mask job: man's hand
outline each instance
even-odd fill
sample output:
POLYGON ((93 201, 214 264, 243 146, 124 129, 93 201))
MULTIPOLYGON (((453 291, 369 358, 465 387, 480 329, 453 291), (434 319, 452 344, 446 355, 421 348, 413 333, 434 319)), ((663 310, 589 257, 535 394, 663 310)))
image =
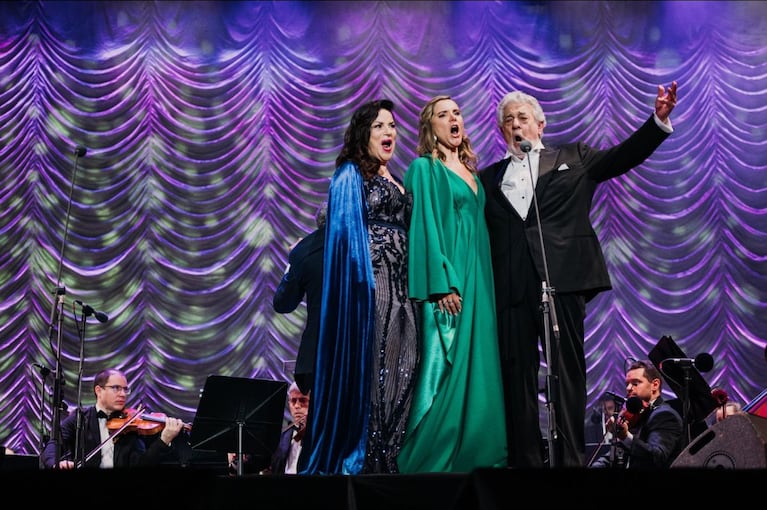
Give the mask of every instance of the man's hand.
POLYGON ((674 80, 666 91, 662 85, 658 85, 658 92, 655 103, 655 112, 660 121, 665 124, 671 112, 675 108, 677 97, 677 82, 674 80))
POLYGON ((160 438, 166 445, 170 446, 172 441, 178 436, 184 425, 183 421, 177 418, 173 418, 167 417, 165 423, 165 425, 162 431, 160 438))
POLYGON ((62 470, 70 470, 75 468, 75 465, 73 461, 69 460, 61 460, 58 465, 58 468, 62 470))

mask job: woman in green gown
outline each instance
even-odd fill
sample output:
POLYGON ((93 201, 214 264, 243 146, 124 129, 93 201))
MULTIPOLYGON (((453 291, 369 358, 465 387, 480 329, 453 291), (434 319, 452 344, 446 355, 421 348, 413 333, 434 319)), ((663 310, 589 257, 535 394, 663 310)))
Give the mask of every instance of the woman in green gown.
POLYGON ((414 195, 409 234, 409 295, 422 305, 422 363, 418 373, 415 393, 403 446, 397 459, 401 473, 430 472, 467 472, 480 467, 505 467, 507 455, 506 438, 489 239, 484 215, 485 195, 477 175, 477 160, 465 131, 463 118, 457 104, 448 96, 437 96, 428 102, 420 113, 418 158, 411 163, 404 177, 404 186, 414 195))

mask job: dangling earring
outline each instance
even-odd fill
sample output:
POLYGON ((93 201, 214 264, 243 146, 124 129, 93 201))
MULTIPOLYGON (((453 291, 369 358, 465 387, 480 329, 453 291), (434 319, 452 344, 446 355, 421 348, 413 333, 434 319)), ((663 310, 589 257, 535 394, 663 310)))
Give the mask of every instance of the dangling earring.
POLYGON ((437 145, 438 139, 436 135, 433 135, 433 140, 435 145, 437 145))

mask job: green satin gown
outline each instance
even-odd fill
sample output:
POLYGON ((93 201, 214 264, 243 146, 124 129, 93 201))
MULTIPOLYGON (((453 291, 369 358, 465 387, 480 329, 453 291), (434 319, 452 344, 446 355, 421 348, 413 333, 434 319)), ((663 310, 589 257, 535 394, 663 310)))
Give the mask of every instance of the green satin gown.
POLYGON ((493 280, 488 233, 484 215, 485 193, 476 175, 476 192, 464 181, 440 162, 429 157, 420 157, 410 165, 404 179, 405 188, 412 193, 414 202, 409 234, 409 281, 410 297, 422 302, 422 355, 410 417, 403 445, 397 460, 402 473, 433 472, 468 472, 481 467, 506 467, 507 457, 503 394, 498 349, 493 280), (462 312, 455 316, 440 311, 432 301, 452 289, 457 290, 462 298, 462 312))

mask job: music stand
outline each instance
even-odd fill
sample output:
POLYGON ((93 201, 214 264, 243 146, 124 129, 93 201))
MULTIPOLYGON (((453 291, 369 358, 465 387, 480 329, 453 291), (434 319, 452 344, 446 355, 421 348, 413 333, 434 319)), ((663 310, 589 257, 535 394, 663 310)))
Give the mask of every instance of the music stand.
POLYGON ((686 354, 674 341, 670 336, 663 336, 652 350, 648 353, 648 357, 661 373, 665 381, 678 397, 681 402, 668 401, 683 417, 685 430, 685 447, 700 430, 693 435, 691 431, 693 423, 700 423, 699 429, 705 429, 705 419, 717 406, 717 401, 712 395, 710 387, 697 369, 683 369, 676 365, 666 365, 661 371, 661 363, 665 360, 671 358, 687 358, 686 354))
POLYGON ((210 375, 206 381, 192 426, 190 444, 192 449, 215 450, 224 453, 236 451, 238 455, 237 472, 239 477, 243 472, 243 452, 268 459, 277 448, 284 418, 286 396, 288 386, 286 382, 267 380, 210 375))

